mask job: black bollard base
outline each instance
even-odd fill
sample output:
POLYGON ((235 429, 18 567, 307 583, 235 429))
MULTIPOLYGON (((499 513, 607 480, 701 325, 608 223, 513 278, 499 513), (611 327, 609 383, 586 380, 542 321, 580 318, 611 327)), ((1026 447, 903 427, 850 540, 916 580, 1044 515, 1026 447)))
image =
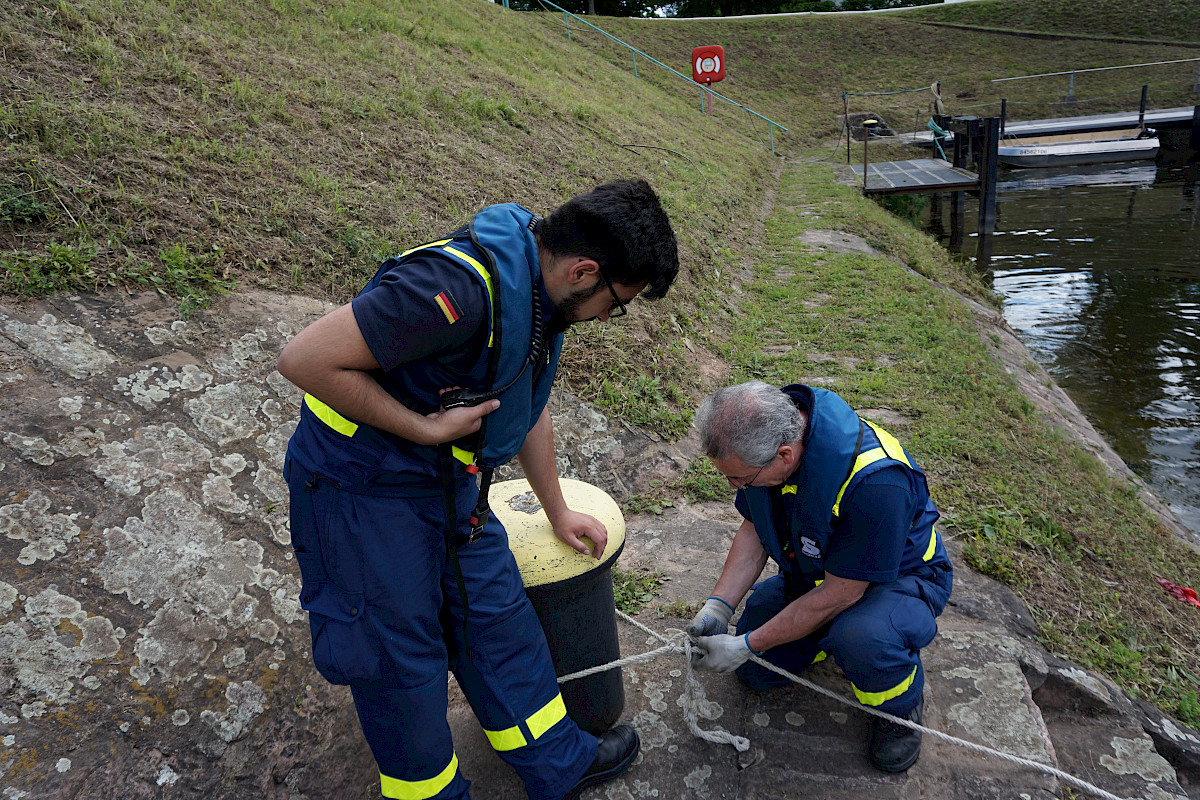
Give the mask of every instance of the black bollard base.
MULTIPOLYGON (((526 593, 534 607, 546 636, 556 673, 559 677, 620 659, 611 569, 624 545, 623 541, 617 551, 600 566, 590 572, 557 583, 526 588, 526 593)), ((560 688, 568 714, 583 730, 598 736, 612 727, 619 719, 624 707, 623 675, 619 667, 563 683, 560 688)))
MULTIPOLYGON (((618 505, 603 490, 581 481, 562 479, 560 483, 569 508, 595 517, 608 528, 608 545, 601 561, 577 552, 557 539, 527 480, 506 481, 491 487, 492 510, 508 531, 510 546, 524 582, 526 594, 534 608, 546 638, 556 673, 560 677, 618 660, 620 655, 612 577, 612 568, 623 549, 625 538, 624 520, 618 505)), ((619 719, 624 709, 623 675, 619 667, 560 684, 560 689, 568 715, 585 731, 598 736, 611 728, 619 719)))

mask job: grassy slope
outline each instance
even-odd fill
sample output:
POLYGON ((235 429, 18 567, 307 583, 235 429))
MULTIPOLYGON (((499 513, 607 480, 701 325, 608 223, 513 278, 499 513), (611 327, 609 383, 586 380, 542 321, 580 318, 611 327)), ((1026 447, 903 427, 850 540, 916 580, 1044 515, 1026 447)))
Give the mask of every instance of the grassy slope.
MULTIPOLYGON (((943 82, 942 96, 947 114, 998 114, 1000 99, 1008 99, 1010 119, 1025 119, 1137 109, 1142 84, 1149 84, 1151 107, 1190 105, 1196 98, 1189 92, 1196 79, 1196 63, 1076 75, 1076 93, 1081 102, 1066 106, 1059 103, 1067 89, 1065 77, 993 84, 992 79, 1062 70, 1194 58, 1200 53, 1190 48, 1074 40, 1038 40, 917 25, 929 8, 880 15, 854 16, 806 16, 724 21, 610 20, 605 26, 649 54, 685 73, 692 46, 722 43, 727 53, 726 79, 715 88, 790 129, 781 137, 786 147, 811 145, 837 137, 843 105, 842 92, 872 92, 911 89, 943 82)), ((875 98, 850 97, 850 111, 881 112, 894 127, 910 129, 926 124, 931 94, 924 92, 875 98)), ((572 29, 575 39, 623 64, 628 64, 627 51, 595 34, 586 35, 572 29)), ((1027 3, 981 2, 950 5, 964 15, 976 6, 984 10, 1027 3)), ((647 69, 643 73, 658 81, 657 72, 647 69)))
POLYGON ((537 15, 516 14, 479 0, 323 3, 316 0, 219 2, 135 0, 20 0, 0 7, 0 134, 0 199, 34 212, 0 228, 0 292, 19 294, 110 284, 160 286, 198 302, 221 283, 291 289, 345 301, 396 247, 449 231, 486 203, 514 200, 541 212, 603 180, 639 173, 652 181, 680 226, 685 289, 619 331, 589 331, 575 349, 590 356, 573 383, 592 394, 607 388, 618 406, 638 405, 643 420, 678 433, 687 423, 666 401, 696 394, 695 375, 679 375, 684 395, 654 383, 655 362, 681 350, 676 333, 690 333, 690 313, 731 247, 740 246, 772 171, 769 151, 729 126, 691 114, 690 97, 661 90, 575 47, 537 15), (631 389, 604 378, 617 350, 638 352, 635 371, 647 377, 631 389), (668 148, 688 154, 620 146, 632 142, 668 148), (630 340, 654 347, 623 347, 630 340))
POLYGON ((1025 31, 1155 39, 1171 41, 1200 41, 1200 5, 1193 0, 1163 0, 1159 2, 1130 4, 1121 0, 1059 0, 1050 4, 1039 0, 990 0, 980 3, 943 5, 922 10, 916 18, 1025 31))
MULTIPOLYGON (((997 99, 989 78, 1061 68, 1187 57, 1194 51, 1079 42, 1048 42, 930 28, 893 16, 706 22, 603 20, 605 26, 683 72, 693 45, 725 43, 731 64, 722 90, 791 129, 775 141, 790 158, 763 238, 752 232, 777 168, 766 149, 764 123, 720 107, 715 120, 698 115, 699 93, 642 61, 635 81, 627 52, 575 26, 568 43, 559 16, 510 13, 479 0, 199 2, 195 0, 18 0, 0 7, 0 142, 0 290, 15 295, 100 285, 156 285, 199 302, 222 283, 302 291, 345 301, 386 253, 454 227, 480 204, 514 199, 541 211, 605 178, 641 173, 659 188, 678 228, 686 272, 679 290, 659 305, 636 304, 627 325, 589 328, 571 338, 567 384, 615 413, 673 436, 685 430, 693 400, 722 376, 719 359, 733 365, 734 378, 834 377, 855 405, 903 409, 915 420, 899 433, 928 468, 954 533, 969 541, 971 563, 1015 585, 1034 609, 1049 645, 1200 725, 1191 665, 1200 663, 1200 641, 1190 607, 1165 599, 1149 581, 1157 573, 1196 586, 1200 563, 1146 518, 1126 488, 1110 480, 1092 458, 1048 430, 989 356, 963 309, 882 257, 814 255, 795 246, 795 237, 812 225, 853 231, 928 276, 979 299, 987 292, 930 240, 834 181, 828 139, 837 132, 842 90, 898 89, 944 80, 949 110, 997 99), (729 302, 730 276, 747 269, 745 292, 729 302), (797 342, 786 355, 767 358, 763 346, 797 342)), ((721 496, 727 490, 701 462, 673 489, 721 496)), ((1095 93, 1135 92, 1143 77, 1099 72, 1095 93)), ((927 105, 923 94, 871 102, 901 120, 927 105)), ((1024 88, 1023 100, 1046 107, 1063 89, 1049 84, 1024 88)), ((1161 74, 1163 92, 1178 76, 1161 74)))

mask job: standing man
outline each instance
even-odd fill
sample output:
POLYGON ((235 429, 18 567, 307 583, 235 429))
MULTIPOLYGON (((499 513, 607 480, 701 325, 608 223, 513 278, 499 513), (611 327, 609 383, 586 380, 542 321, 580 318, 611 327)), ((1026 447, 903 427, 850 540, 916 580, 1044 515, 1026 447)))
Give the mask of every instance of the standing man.
MULTIPOLYGON (((795 384, 781 389, 756 381, 718 390, 703 402, 694 418, 704 452, 737 491, 735 505, 745 519, 734 537, 720 580, 687 631, 697 638, 698 666, 720 672, 735 670, 741 682, 759 691, 788 684, 788 679, 747 660, 752 653, 794 674, 831 654, 852 684, 859 702, 897 717, 921 723, 924 679, 919 652, 937 635, 936 617, 942 612, 952 589, 952 568, 934 523, 940 515, 929 497, 924 473, 893 436, 857 415, 840 397, 826 390, 795 384), (755 585, 733 635, 726 633, 734 609, 759 578, 769 556, 779 566, 779 574, 755 585)), ((874 767, 887 772, 905 772, 920 756, 921 732, 872 715, 869 720, 868 756, 874 767)))
POLYGON ((566 507, 557 476, 550 415, 545 408, 567 326, 577 322, 621 316, 636 297, 663 298, 678 273, 677 243, 666 214, 648 183, 638 180, 607 183, 570 200, 543 220, 517 204, 489 206, 451 235, 389 259, 355 299, 312 324, 287 345, 279 360, 279 371, 306 392, 298 427, 289 444, 284 473, 290 489, 292 543, 303 578, 301 604, 309 613, 315 666, 328 681, 350 686, 362 728, 380 768, 383 797, 411 800, 467 798, 469 782, 460 774, 447 720, 447 669, 452 670, 494 748, 518 772, 532 800, 568 798, 626 771, 639 750, 639 738, 629 725, 619 725, 598 739, 580 730, 566 713, 543 632, 527 598, 502 525, 487 512, 487 489, 493 469, 516 455, 561 542, 600 559, 608 538, 602 522, 566 507))

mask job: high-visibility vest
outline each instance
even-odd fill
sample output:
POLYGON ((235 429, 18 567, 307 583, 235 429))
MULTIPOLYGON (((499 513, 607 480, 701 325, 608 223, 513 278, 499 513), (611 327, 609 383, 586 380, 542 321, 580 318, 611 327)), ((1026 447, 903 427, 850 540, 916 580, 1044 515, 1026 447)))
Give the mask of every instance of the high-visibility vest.
MULTIPOLYGON (((418 254, 437 253, 474 276, 489 297, 488 343, 463 388, 481 391, 508 386, 499 396, 500 408, 482 418, 480 433, 454 447, 454 456, 462 462, 487 467, 501 466, 515 456, 546 405, 563 343, 563 334, 545 335, 536 363, 526 366, 534 340, 535 313, 540 314, 538 249, 532 230, 538 217, 516 203, 487 206, 472 219, 471 223, 443 239, 415 247, 386 261, 363 292, 370 290, 387 274, 418 254)), ((355 447, 376 442, 393 450, 411 450, 413 458, 431 463, 433 453, 415 445, 410 448, 395 437, 383 435, 339 414, 310 394, 304 400, 312 414, 334 432, 356 440, 355 447)), ((439 390, 448 388, 419 370, 401 367, 388 375, 401 394, 397 399, 419 413, 428 413, 439 408, 439 390)), ((394 467, 402 453, 392 452, 386 462, 394 467)))
POLYGON ((885 468, 899 465, 913 473, 920 494, 917 512, 912 520, 900 566, 902 576, 923 565, 949 562, 934 522, 940 515, 929 496, 924 473, 893 436, 872 422, 861 419, 843 399, 828 390, 795 384, 782 389, 791 395, 808 393, 812 400, 802 458, 795 473, 778 487, 747 487, 743 490, 757 534, 769 556, 786 572, 816 582, 824 578, 824 560, 843 499, 868 476, 885 468), (789 519, 778 519, 773 511, 773 501, 781 511, 783 496, 794 495, 789 519))

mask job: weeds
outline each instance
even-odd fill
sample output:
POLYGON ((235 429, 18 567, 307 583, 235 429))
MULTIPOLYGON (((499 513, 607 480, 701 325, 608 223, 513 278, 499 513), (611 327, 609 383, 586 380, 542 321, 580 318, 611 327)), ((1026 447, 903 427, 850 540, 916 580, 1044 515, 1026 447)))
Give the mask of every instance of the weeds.
POLYGON ((669 603, 660 605, 656 609, 660 617, 669 617, 688 620, 693 619, 700 609, 700 604, 695 602, 690 602, 677 598, 669 603))
POLYGON ((688 502, 719 501, 732 502, 734 492, 723 475, 715 469, 707 458, 694 459, 683 474, 669 481, 652 480, 648 491, 630 498, 623 507, 626 514, 649 513, 658 515, 675 505, 674 498, 681 498, 688 502))
POLYGON ((618 610, 631 615, 638 613, 657 597, 666 577, 663 573, 641 567, 628 571, 613 567, 612 575, 615 606, 618 610))
POLYGON ((0 183, 0 221, 12 224, 27 224, 40 222, 47 219, 51 212, 51 207, 42 202, 40 196, 49 189, 43 189, 28 191, 10 184, 0 183))

